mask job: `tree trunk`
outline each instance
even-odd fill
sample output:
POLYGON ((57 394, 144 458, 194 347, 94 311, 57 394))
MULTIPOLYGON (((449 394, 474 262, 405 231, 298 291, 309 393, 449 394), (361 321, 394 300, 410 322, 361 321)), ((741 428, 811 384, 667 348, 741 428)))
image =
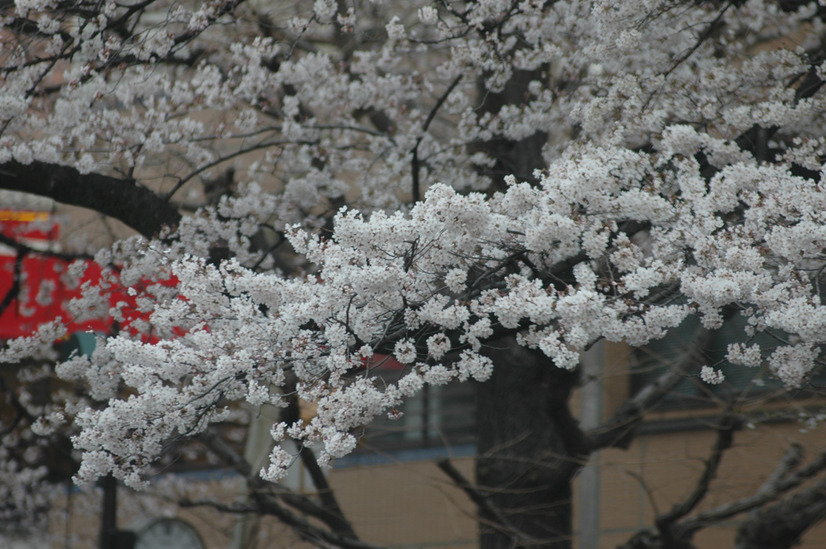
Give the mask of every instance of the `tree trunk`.
MULTIPOLYGON (((498 517, 480 511, 480 541, 482 549, 505 549, 529 545, 533 548, 568 549, 572 546, 572 477, 583 465, 585 452, 581 432, 568 407, 569 396, 578 379, 578 374, 558 368, 544 353, 520 348, 512 337, 494 343, 487 352, 496 365, 491 379, 478 385, 477 394, 477 442, 476 483, 480 491, 487 495, 498 517)), ((547 133, 538 132, 520 141, 499 138, 473 146, 497 160, 495 166, 484 174, 492 178, 492 190, 503 190, 503 177, 512 173, 519 181, 536 182, 533 171, 544 167, 541 150, 547 141, 547 133)), ((530 81, 547 81, 547 71, 516 71, 502 93, 490 93, 481 88, 482 110, 495 114, 505 105, 525 104, 530 81)))
POLYGON ((514 340, 509 338, 495 343, 488 353, 496 365, 491 379, 478 385, 476 484, 499 514, 499 519, 481 514, 480 539, 482 549, 502 549, 529 545, 533 548, 568 549, 572 546, 572 479, 583 463, 584 450, 580 430, 568 407, 570 393, 577 381, 577 374, 557 367, 544 354, 517 346, 514 340))
MULTIPOLYGON (((491 189, 495 191, 505 190, 504 178, 509 175, 514 175, 519 182, 525 181, 535 183, 536 179, 533 175, 534 170, 546 167, 542 155, 542 150, 548 140, 548 133, 538 130, 532 135, 518 141, 509 140, 501 136, 495 136, 492 140, 474 144, 470 148, 486 153, 496 160, 492 168, 482 169, 481 173, 491 178, 491 189)), ((500 93, 493 93, 486 90, 481 86, 479 91, 482 100, 481 111, 496 115, 505 105, 524 105, 529 97, 529 84, 533 81, 547 82, 548 77, 546 69, 532 71, 515 71, 510 81, 500 93)))

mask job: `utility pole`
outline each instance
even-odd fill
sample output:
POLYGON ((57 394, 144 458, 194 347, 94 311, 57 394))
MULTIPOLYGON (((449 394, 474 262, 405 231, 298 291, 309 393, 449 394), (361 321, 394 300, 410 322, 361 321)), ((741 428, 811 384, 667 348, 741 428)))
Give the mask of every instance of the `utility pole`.
POLYGON ((136 542, 136 533, 128 530, 119 530, 117 527, 117 480, 110 474, 105 477, 102 481, 103 495, 101 513, 101 524, 99 540, 99 549, 134 549, 136 542))
POLYGON ((111 474, 102 479, 103 496, 101 514, 101 524, 99 540, 99 549, 118 549, 115 544, 115 534, 117 527, 117 481, 111 474))

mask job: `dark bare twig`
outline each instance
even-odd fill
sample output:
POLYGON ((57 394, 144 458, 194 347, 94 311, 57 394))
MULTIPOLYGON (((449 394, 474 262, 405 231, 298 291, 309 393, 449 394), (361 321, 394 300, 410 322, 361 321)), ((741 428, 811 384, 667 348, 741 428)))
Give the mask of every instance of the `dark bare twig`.
POLYGON ((454 485, 463 490, 468 497, 476 504, 481 514, 493 518, 493 523, 489 525, 499 530, 504 534, 510 536, 520 545, 525 544, 536 543, 536 540, 517 529, 495 505, 457 470, 448 459, 443 459, 436 463, 437 467, 441 470, 453 481, 454 485))
POLYGON ((724 15, 732 5, 732 2, 727 2, 725 6, 700 34, 692 47, 677 59, 667 71, 662 75, 666 77, 691 56, 715 31, 719 29, 724 15))
POLYGON ((445 91, 439 98, 434 106, 429 113, 422 129, 422 135, 418 137, 412 151, 411 167, 412 183, 412 199, 414 203, 421 200, 420 180, 419 176, 420 166, 420 161, 418 155, 418 149, 429 127, 438 111, 461 80, 464 75, 460 74, 453 81, 445 91))
MULTIPOLYGON (((731 6, 733 2, 727 2, 723 8, 698 36, 693 46, 677 59, 672 64, 662 75, 664 79, 666 78, 683 63, 691 57, 708 38, 722 26, 722 19, 724 15, 731 6)), ((648 97, 643 105, 642 110, 646 109, 654 98, 656 92, 652 92, 648 97)))
POLYGON ((686 532, 679 526, 678 522, 695 508, 705 497, 719 469, 723 454, 730 448, 733 442, 734 432, 740 428, 741 422, 739 418, 729 411, 723 417, 717 429, 717 436, 709 457, 706 461, 703 473, 696 483, 694 488, 687 498, 683 501, 674 505, 671 510, 657 517, 655 522, 663 540, 669 546, 690 538, 690 533, 686 532))

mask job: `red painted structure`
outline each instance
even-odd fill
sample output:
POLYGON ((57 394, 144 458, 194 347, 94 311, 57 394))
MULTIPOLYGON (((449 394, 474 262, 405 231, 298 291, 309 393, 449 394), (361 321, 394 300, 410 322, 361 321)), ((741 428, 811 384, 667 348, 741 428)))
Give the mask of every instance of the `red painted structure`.
MULTIPOLYGON (((79 280, 69 276, 70 261, 47 253, 55 248, 59 235, 59 227, 48 212, 13 210, 0 210, 0 234, 35 251, 20 252, 11 246, 0 243, 0 303, 9 302, 0 314, 0 340, 32 335, 40 325, 60 317, 66 322, 70 333, 91 331, 108 334, 112 329, 114 322, 108 311, 101 311, 100 316, 76 322, 65 306, 72 298, 79 297, 81 288, 84 282, 98 283, 101 279, 101 268, 94 261, 86 260, 85 271, 79 280)), ((115 284, 104 290, 108 297, 109 306, 113 307, 121 301, 127 304, 121 309, 124 317, 119 329, 131 329, 130 325, 137 319, 148 320, 149 313, 142 313, 137 309, 136 298, 143 296, 151 297, 145 290, 146 283, 139 283, 130 296, 125 287, 115 284)), ((170 286, 178 282, 173 278, 161 283, 170 286)))

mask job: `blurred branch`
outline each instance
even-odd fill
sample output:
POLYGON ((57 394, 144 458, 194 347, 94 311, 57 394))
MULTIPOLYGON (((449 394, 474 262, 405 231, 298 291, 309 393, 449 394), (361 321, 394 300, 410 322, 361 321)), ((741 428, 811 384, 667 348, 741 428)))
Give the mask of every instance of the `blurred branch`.
POLYGON ((74 168, 41 162, 34 162, 25 165, 15 161, 0 164, 0 188, 47 197, 62 203, 87 208, 119 220, 149 239, 164 227, 177 225, 181 218, 180 213, 150 190, 137 184, 134 180, 118 178, 94 173, 82 174, 74 168))
POLYGON ((419 147, 435 116, 438 111, 461 80, 464 75, 460 73, 452 82, 439 98, 436 103, 430 111, 422 127, 422 134, 417 139, 412 151, 411 167, 412 183, 412 201, 415 203, 421 201, 420 176, 419 178, 420 166, 420 161, 418 153, 419 147))
POLYGON ((252 473, 252 468, 249 462, 218 435, 210 430, 207 430, 198 434, 196 438, 206 446, 212 452, 245 477, 249 477, 252 473))
POLYGON ((324 513, 322 520, 338 533, 356 538, 358 538, 351 524, 346 518, 338 502, 334 492, 327 480, 326 476, 318 463, 315 455, 309 448, 303 448, 300 453, 300 459, 310 475, 316 488, 319 497, 321 501, 321 509, 324 513))
POLYGON ((493 504, 488 497, 481 492, 462 475, 452 464, 448 459, 442 459, 435 464, 453 481, 454 485, 464 491, 474 504, 478 507, 480 514, 491 518, 493 522, 489 525, 512 538, 518 545, 529 545, 538 541, 522 532, 511 523, 498 507, 493 504))
POLYGON ((808 465, 793 473, 790 472, 797 467, 802 458, 802 450, 799 445, 794 445, 786 452, 775 470, 766 482, 753 495, 694 515, 681 522, 681 528, 688 531, 696 531, 709 525, 761 506, 798 487, 806 481, 826 469, 826 453, 820 455, 808 465))
POLYGON ((663 549, 676 548, 685 549, 693 547, 691 540, 696 531, 716 524, 748 511, 754 511, 739 527, 735 549, 789 549, 795 545, 806 530, 826 516, 826 478, 768 507, 760 508, 799 487, 806 481, 826 469, 826 453, 820 455, 805 467, 794 471, 802 461, 802 448, 797 444, 787 450, 770 476, 753 495, 693 515, 687 518, 674 520, 667 524, 662 523, 680 513, 686 514, 702 500, 719 465, 719 458, 729 441, 735 424, 723 422, 706 468, 695 489, 686 501, 677 505, 668 514, 657 519, 658 531, 647 529, 639 532, 618 548, 623 549, 663 549))
POLYGON ((826 516, 826 480, 821 480, 812 486, 804 489, 754 514, 739 528, 735 548, 740 549, 789 549, 797 545, 803 533, 826 516))
POLYGON ((278 500, 279 496, 259 491, 254 491, 251 496, 257 507, 261 512, 275 516, 285 524, 291 527, 304 539, 311 542, 330 544, 343 549, 379 549, 379 547, 359 540, 355 538, 328 530, 311 523, 299 515, 282 506, 278 500))
POLYGON ((682 502, 677 504, 668 512, 656 518, 656 526, 667 547, 679 542, 690 539, 692 531, 687 532, 678 521, 689 513, 705 498, 712 482, 717 475, 722 457, 725 451, 732 447, 734 432, 740 428, 742 423, 739 418, 729 411, 723 417, 717 429, 717 436, 709 457, 706 461, 703 473, 696 483, 693 492, 682 502))

